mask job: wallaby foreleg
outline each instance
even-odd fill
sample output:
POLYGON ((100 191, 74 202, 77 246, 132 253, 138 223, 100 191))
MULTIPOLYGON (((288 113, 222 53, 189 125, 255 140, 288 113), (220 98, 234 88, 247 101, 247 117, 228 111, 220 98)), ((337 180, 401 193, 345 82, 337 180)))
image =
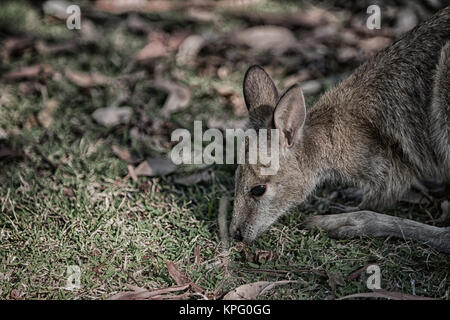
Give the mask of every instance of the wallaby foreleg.
POLYGON ((436 249, 436 250, 450 254, 450 227, 438 227, 432 226, 407 219, 391 216, 370 211, 359 211, 355 212, 327 215, 319 215, 309 218, 306 222, 306 227, 309 228, 319 227, 329 232, 330 236, 338 238, 352 238, 360 236, 385 237, 390 236, 400 238, 420 241, 436 249))

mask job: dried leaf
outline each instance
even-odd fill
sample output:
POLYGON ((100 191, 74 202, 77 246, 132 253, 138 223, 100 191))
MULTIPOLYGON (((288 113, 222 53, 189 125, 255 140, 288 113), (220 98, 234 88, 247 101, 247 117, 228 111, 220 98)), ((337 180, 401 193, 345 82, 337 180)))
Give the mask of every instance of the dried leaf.
POLYGON ((272 282, 266 281, 260 281, 240 286, 233 290, 229 292, 224 296, 223 300, 254 300, 259 296, 264 294, 268 291, 272 289, 277 286, 292 283, 297 283, 298 281, 285 280, 281 281, 272 282))
POLYGON ((185 177, 181 177, 174 180, 175 183, 180 184, 186 186, 197 184, 203 182, 207 182, 211 180, 211 173, 207 171, 203 171, 203 172, 193 174, 185 177))
POLYGON ((333 291, 335 290, 336 286, 341 286, 345 285, 345 280, 342 274, 338 272, 327 272, 328 280, 329 281, 327 281, 333 291))
POLYGON ((26 36, 27 37, 19 38, 11 38, 3 42, 2 47, 3 48, 0 48, 1 55, 6 58, 17 54, 22 53, 26 50, 33 47, 35 42, 35 38, 34 37, 26 36))
POLYGON ((191 35, 185 39, 180 45, 177 52, 176 61, 178 65, 193 65, 198 54, 204 45, 205 44, 205 40, 202 36, 198 35, 191 35))
POLYGON ((367 53, 372 54, 377 52, 386 47, 392 42, 390 38, 379 36, 370 38, 366 39, 360 41, 359 46, 362 49, 367 53))
POLYGON ((223 130, 230 129, 240 129, 244 128, 247 122, 247 120, 243 119, 224 119, 210 118, 207 120, 207 124, 209 128, 215 128, 223 130))
POLYGON ((254 258, 254 262, 259 263, 265 263, 270 261, 274 261, 278 259, 279 257, 277 253, 272 251, 262 250, 257 250, 255 253, 254 258))
POLYGON ((64 190, 64 194, 67 198, 71 198, 75 197, 75 194, 72 187, 65 187, 64 190))
POLYGON ((178 48, 185 38, 186 38, 187 34, 183 32, 181 33, 169 34, 161 32, 152 32, 148 37, 148 41, 147 45, 143 48, 135 55, 134 60, 138 62, 144 62, 155 58, 164 57, 168 56, 171 52, 173 52, 178 49, 178 48))
POLYGON ((227 101, 229 105, 231 105, 235 115, 240 116, 247 114, 247 108, 245 104, 245 101, 241 94, 238 93, 232 86, 225 84, 214 84, 213 87, 218 94, 224 97, 227 101))
POLYGON ((184 285, 179 285, 171 287, 150 291, 146 289, 133 286, 130 286, 134 291, 122 292, 114 295, 108 298, 108 300, 139 300, 156 298, 157 297, 161 299, 163 295, 171 292, 182 291, 187 289, 191 286, 188 284, 184 285))
POLYGON ((101 108, 97 109, 92 115, 95 121, 105 126, 114 126, 120 124, 125 124, 129 122, 131 118, 133 112, 132 108, 128 107, 118 107, 110 106, 112 107, 101 108))
POLYGON ((134 182, 137 182, 138 181, 138 177, 135 171, 135 169, 132 165, 128 165, 127 167, 129 176, 131 177, 134 182))
POLYGON ((69 15, 69 13, 67 13, 67 9, 71 4, 70 2, 62 0, 47 0, 43 5, 43 10, 45 14, 53 16, 59 19, 66 19, 69 15))
POLYGON ((168 118, 171 113, 181 110, 188 106, 191 98, 191 93, 189 88, 183 85, 167 80, 158 78, 154 83, 156 87, 169 93, 169 95, 165 102, 165 103, 161 110, 161 114, 164 118, 168 118))
POLYGON ((200 265, 201 263, 200 246, 198 245, 196 245, 194 249, 194 262, 196 265, 200 265))
POLYGON ((96 72, 88 73, 66 69, 65 74, 66 78, 76 85, 83 88, 90 88, 96 86, 102 86, 107 84, 110 82, 110 78, 96 72))
POLYGON ((45 108, 44 108, 38 113, 37 118, 37 119, 43 128, 48 128, 52 125, 54 120, 53 117, 54 112, 56 111, 59 105, 59 104, 56 100, 52 99, 51 99, 47 101, 45 108))
POLYGON ((129 162, 131 161, 131 154, 127 149, 121 148, 115 145, 112 148, 113 153, 120 159, 124 161, 129 162))
POLYGON ((135 168, 135 172, 137 176, 157 176, 168 175, 176 170, 176 166, 170 159, 164 158, 149 158, 144 161, 135 168))
POLYGON ((256 26, 242 31, 233 33, 231 41, 239 45, 249 46, 251 48, 258 51, 271 51, 278 54, 292 48, 296 48, 298 44, 297 40, 291 31, 286 28, 275 26, 256 26))
POLYGON ((3 79, 7 81, 21 80, 26 79, 47 78, 53 73, 53 69, 49 65, 41 64, 36 65, 24 67, 16 71, 13 71, 3 75, 3 79))
POLYGON ((363 298, 383 298, 395 300, 439 300, 433 298, 421 296, 412 295, 399 292, 392 292, 384 290, 375 290, 372 292, 360 293, 349 295, 339 298, 337 299, 340 300, 346 299, 363 298))
POLYGON ((175 281, 178 285, 182 285, 189 284, 194 291, 196 292, 203 293, 204 291, 203 289, 198 286, 190 279, 185 275, 179 271, 175 264, 171 261, 169 259, 166 263, 167 268, 170 275, 175 281))

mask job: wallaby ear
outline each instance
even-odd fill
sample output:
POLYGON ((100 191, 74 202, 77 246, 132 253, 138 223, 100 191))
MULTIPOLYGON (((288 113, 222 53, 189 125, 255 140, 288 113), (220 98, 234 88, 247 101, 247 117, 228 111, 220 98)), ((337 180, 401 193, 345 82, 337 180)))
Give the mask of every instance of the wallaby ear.
POLYGON ((294 85, 286 91, 280 99, 276 107, 274 114, 274 120, 275 128, 279 129, 283 134, 287 147, 292 147, 295 141, 298 132, 303 128, 306 117, 306 108, 303 93, 299 85, 294 85))
POLYGON ((245 102, 249 111, 253 110, 263 105, 272 106, 270 107, 275 108, 276 103, 278 99, 278 92, 276 87, 270 76, 266 73, 262 67, 255 65, 249 68, 246 73, 244 79, 244 83, 243 87, 244 95, 245 102))

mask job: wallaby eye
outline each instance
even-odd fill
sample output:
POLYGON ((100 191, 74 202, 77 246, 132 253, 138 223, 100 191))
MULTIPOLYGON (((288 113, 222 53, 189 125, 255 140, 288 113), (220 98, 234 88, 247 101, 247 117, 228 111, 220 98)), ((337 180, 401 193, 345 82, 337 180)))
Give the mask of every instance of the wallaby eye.
POLYGON ((250 192, 253 196, 258 197, 262 196, 265 193, 266 189, 266 185, 260 185, 253 187, 250 192))

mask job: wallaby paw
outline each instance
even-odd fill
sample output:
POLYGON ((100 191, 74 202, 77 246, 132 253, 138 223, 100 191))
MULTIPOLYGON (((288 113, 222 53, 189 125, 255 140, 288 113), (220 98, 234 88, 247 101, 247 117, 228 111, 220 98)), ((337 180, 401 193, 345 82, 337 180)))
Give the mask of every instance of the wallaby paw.
POLYGON ((338 238, 350 238, 367 235, 368 227, 372 218, 372 213, 367 211, 359 211, 355 212, 327 215, 320 215, 314 216, 306 220, 305 225, 306 229, 320 228, 328 232, 331 237, 338 238))

